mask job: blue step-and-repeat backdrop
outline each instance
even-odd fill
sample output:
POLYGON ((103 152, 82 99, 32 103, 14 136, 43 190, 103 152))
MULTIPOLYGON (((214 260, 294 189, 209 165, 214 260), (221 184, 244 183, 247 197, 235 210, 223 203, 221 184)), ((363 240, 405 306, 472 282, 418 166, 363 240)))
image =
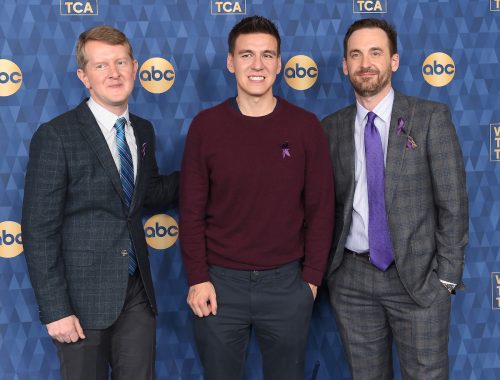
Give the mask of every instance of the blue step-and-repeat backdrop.
MULTIPOLYGON (((275 86, 275 93, 315 113, 320 118, 352 102, 354 98, 350 84, 341 72, 342 40, 346 29, 354 20, 364 17, 379 17, 392 21, 399 33, 401 65, 393 80, 394 88, 406 94, 444 102, 449 105, 461 144, 467 173, 470 208, 470 242, 467 248, 464 280, 467 288, 453 299, 449 349, 452 379, 500 379, 500 95, 500 36, 500 0, 241 0, 237 1, 213 0, 0 0, 0 379, 59 379, 58 362, 53 344, 38 319, 37 308, 22 252, 21 213, 28 148, 32 134, 40 124, 76 106, 87 94, 77 77, 74 49, 77 36, 87 28, 105 23, 123 30, 131 40, 140 69, 130 104, 131 111, 152 121, 157 133, 157 159, 163 173, 179 169, 187 130, 197 112, 235 95, 235 79, 226 70, 226 37, 232 26, 245 15, 261 14, 275 21, 283 37, 282 50, 283 70, 275 86)), ((157 379, 202 379, 202 371, 193 341, 190 312, 185 302, 187 286, 179 252, 177 210, 162 210, 167 214, 145 215, 145 229, 151 249, 151 262, 160 310, 157 334, 157 379)), ((315 306, 307 356, 307 379, 350 379, 339 337, 327 301, 326 290, 322 289, 315 306)), ((259 352, 254 342, 248 355, 247 378, 261 379, 259 352)))

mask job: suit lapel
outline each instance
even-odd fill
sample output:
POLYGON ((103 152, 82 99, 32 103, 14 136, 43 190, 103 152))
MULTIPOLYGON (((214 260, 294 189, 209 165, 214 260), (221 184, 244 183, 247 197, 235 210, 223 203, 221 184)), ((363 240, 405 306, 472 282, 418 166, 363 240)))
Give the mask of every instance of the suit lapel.
POLYGON ((143 163, 143 159, 146 151, 146 141, 143 131, 138 120, 134 115, 130 114, 130 119, 136 140, 137 152, 137 173, 135 183, 134 191, 132 201, 130 206, 130 210, 133 209, 137 201, 140 188, 140 184, 142 183, 143 172, 142 167, 143 163))
POLYGON ((124 205, 125 205, 125 201, 120 176, 106 140, 104 138, 96 120, 86 103, 84 100, 77 109, 77 116, 81 133, 88 143, 90 147, 95 153, 109 178, 114 188, 121 198, 124 205))
POLYGON ((342 221, 338 226, 343 225, 339 239, 340 244, 332 248, 337 251, 336 257, 342 257, 345 241, 349 232, 352 218, 353 203, 355 187, 355 163, 356 153, 354 137, 356 109, 355 104, 347 109, 337 118, 331 127, 336 138, 331 141, 331 154, 335 157, 334 162, 334 172, 337 195, 343 200, 342 221))
POLYGON ((341 137, 339 140, 339 144, 345 147, 345 154, 343 151, 343 155, 345 164, 345 172, 347 176, 349 204, 353 203, 354 192, 355 188, 355 154, 356 150, 354 138, 355 121, 356 113, 356 106, 353 106, 347 118, 345 118, 341 137))
POLYGON ((385 196, 386 210, 389 215, 392 200, 397 190, 397 185, 405 157, 407 153, 406 145, 407 137, 411 132, 411 123, 413 116, 413 110, 410 109, 410 105, 406 97, 395 91, 395 96, 391 116, 387 153, 385 175, 385 196), (406 133, 397 134, 398 118, 403 118, 404 122, 404 128, 406 133))

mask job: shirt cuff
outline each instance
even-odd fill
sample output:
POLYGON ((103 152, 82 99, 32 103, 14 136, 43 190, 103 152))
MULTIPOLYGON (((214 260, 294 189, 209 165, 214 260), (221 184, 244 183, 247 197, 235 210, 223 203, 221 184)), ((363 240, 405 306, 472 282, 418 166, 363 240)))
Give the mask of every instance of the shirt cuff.
POLYGON ((457 285, 457 284, 450 282, 442 280, 440 280, 441 284, 447 289, 450 294, 455 294, 455 289, 457 285))

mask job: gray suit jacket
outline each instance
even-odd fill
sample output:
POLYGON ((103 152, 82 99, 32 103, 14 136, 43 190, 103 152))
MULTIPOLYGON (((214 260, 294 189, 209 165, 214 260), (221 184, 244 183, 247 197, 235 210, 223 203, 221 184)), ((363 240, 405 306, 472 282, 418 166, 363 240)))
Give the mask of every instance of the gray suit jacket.
POLYGON ((35 133, 30 144, 30 156, 26 176, 22 221, 23 244, 31 280, 39 306, 41 321, 46 324, 72 314, 79 318, 83 328, 102 329, 111 325, 117 318, 124 303, 128 280, 128 251, 130 236, 133 242, 142 279, 152 309, 156 314, 156 305, 142 221, 143 205, 166 207, 177 199, 178 172, 166 177, 159 176, 155 156, 155 135, 151 123, 131 114, 130 118, 136 138, 138 150, 138 169, 134 193, 130 209, 126 207, 119 174, 109 148, 93 115, 84 101, 76 108, 44 124, 35 133))
MULTIPOLYGON (((468 241, 468 206, 464 165, 460 147, 448 108, 442 104, 405 96, 396 92, 391 117, 385 176, 385 202, 396 267, 405 287, 414 301, 424 307, 431 304, 440 286, 439 279, 461 284, 464 262, 464 248, 468 241), (397 123, 402 116, 406 133, 397 134, 397 123), (406 148, 408 136, 412 137, 417 145, 416 149, 406 148)), ((334 239, 327 276, 332 276, 342 261, 345 243, 351 226, 355 183, 355 155, 354 132, 356 105, 351 105, 325 118, 322 122, 329 140, 334 171, 336 194, 336 207, 334 239)))

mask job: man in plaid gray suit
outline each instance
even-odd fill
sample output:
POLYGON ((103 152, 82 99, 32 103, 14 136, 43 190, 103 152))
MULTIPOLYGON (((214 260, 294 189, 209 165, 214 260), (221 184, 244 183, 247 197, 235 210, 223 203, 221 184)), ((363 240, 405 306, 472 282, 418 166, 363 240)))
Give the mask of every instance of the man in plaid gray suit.
POLYGON ((335 234, 327 277, 331 303, 354 380, 392 379, 392 341, 396 342, 403 379, 448 379, 448 335, 451 295, 461 285, 464 262, 464 248, 468 240, 468 212, 465 173, 461 151, 448 109, 445 105, 405 96, 392 90, 391 76, 399 67, 396 30, 382 19, 361 19, 351 25, 344 38, 343 71, 354 87, 356 103, 325 118, 322 123, 329 138, 335 177, 336 201, 335 234))
POLYGON ((159 176, 155 155, 155 138, 153 126, 146 120, 129 113, 128 100, 133 88, 138 65, 127 37, 120 31, 108 26, 97 26, 81 34, 77 46, 78 77, 90 92, 90 97, 74 109, 57 117, 40 127, 32 137, 25 187, 22 223, 25 254, 32 284, 39 306, 40 317, 57 347, 63 379, 107 379, 110 365, 114 379, 154 379, 156 305, 142 220, 143 206, 166 207, 176 201, 178 175, 159 176))

